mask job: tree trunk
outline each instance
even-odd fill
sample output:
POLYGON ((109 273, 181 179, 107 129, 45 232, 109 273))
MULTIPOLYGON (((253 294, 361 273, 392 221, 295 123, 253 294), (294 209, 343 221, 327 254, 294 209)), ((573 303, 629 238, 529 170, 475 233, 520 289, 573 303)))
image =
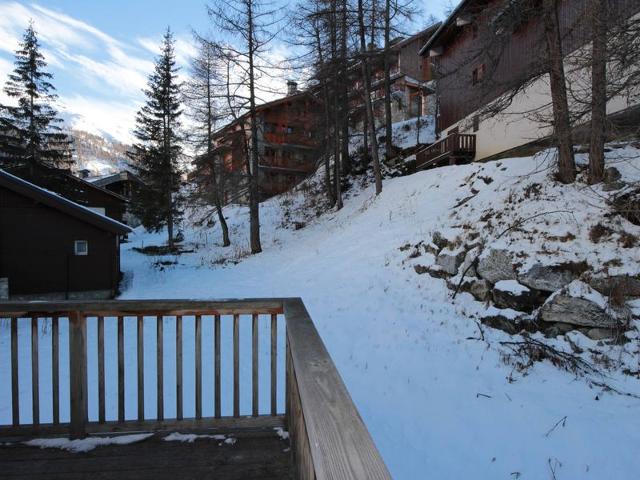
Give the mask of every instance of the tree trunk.
POLYGON ((604 177, 605 160, 604 155, 606 119, 606 54, 607 32, 605 0, 591 0, 590 14, 592 15, 592 80, 591 113, 590 148, 589 161, 589 183, 593 184, 601 182, 604 177))
POLYGON ((251 148, 250 195, 250 247, 253 254, 262 252, 260 238, 259 207, 259 159, 257 131, 257 121, 255 99, 254 56, 254 40, 253 33, 254 23, 252 6, 251 2, 247 2, 248 49, 249 77, 250 112, 251 148))
POLYGON ((373 165, 374 171, 376 190, 376 195, 380 194, 382 190, 382 186, 381 171, 378 152, 378 146, 377 142, 375 120, 373 116, 373 111, 371 99, 371 82, 369 65, 366 57, 367 53, 364 21, 363 0, 358 0, 358 10, 359 30, 361 54, 362 54, 361 62, 361 66, 365 99, 365 104, 369 125, 369 130, 373 165))
POLYGON ((391 108, 392 104, 391 97, 390 54, 390 5, 390 0, 385 0, 384 27, 384 48, 383 52, 384 62, 384 90, 385 98, 384 102, 385 114, 385 157, 388 162, 394 155, 394 151, 392 135, 392 125, 391 108))
POLYGON ((340 55, 340 83, 341 109, 340 113, 341 131, 341 162, 343 175, 348 175, 351 171, 351 163, 349 153, 349 110, 347 70, 348 66, 347 35, 348 37, 347 26, 348 21, 347 16, 347 0, 342 0, 341 11, 341 36, 340 55))
POLYGON ((341 129, 340 114, 340 108, 338 94, 340 87, 340 76, 338 66, 338 41, 337 37, 338 33, 337 18, 337 4, 336 0, 332 0, 331 5, 331 23, 330 27, 331 43, 332 66, 333 88, 333 143, 334 165, 334 183, 336 202, 336 209, 340 210, 343 206, 341 191, 341 177, 340 152, 340 133, 341 129))
MULTIPOLYGON (((326 78, 322 78, 323 107, 324 119, 324 140, 325 138, 324 148, 325 186, 327 198, 331 206, 335 205, 336 200, 331 180, 331 172, 329 152, 330 139, 329 136, 330 116, 329 107, 329 97, 328 86, 326 78)), ((314 28, 319 64, 324 67, 325 65, 319 28, 314 28)))
POLYGON ((557 0, 543 0, 543 8, 544 28, 548 54, 550 82, 554 121, 554 132, 556 139, 558 151, 558 177, 561 182, 566 184, 574 182, 576 177, 576 172, 571 131, 571 125, 566 88, 561 39, 557 11, 557 0))
POLYGON ((211 82, 212 73, 211 69, 212 67, 210 55, 208 55, 207 71, 207 87, 206 85, 207 98, 207 158, 210 163, 211 173, 211 178, 214 188, 214 203, 222 232, 223 243, 223 247, 230 246, 229 230, 223 213, 220 189, 220 186, 217 180, 215 159, 212 151, 213 137, 212 101, 211 82))

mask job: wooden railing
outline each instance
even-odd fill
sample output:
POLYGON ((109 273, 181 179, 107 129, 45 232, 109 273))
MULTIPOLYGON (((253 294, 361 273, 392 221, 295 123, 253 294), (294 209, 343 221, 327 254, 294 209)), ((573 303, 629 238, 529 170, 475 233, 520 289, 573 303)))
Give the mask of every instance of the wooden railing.
POLYGON ((67 434, 78 439, 90 433, 220 427, 284 427, 289 429, 296 477, 302 479, 359 478, 386 479, 390 476, 302 301, 294 299, 282 299, 207 301, 136 301, 0 303, 0 345, 10 344, 10 362, 0 364, 0 378, 11 376, 11 388, 0 385, 9 395, 0 395, 0 412, 8 410, 8 399, 11 403, 11 423, 0 426, 0 437, 67 434), (193 404, 187 406, 195 415, 186 419, 184 400, 184 322, 188 322, 193 343, 185 348, 193 351, 193 404), (251 337, 250 399, 241 396, 241 332, 247 332, 251 337), (135 414, 126 409, 128 390, 132 383, 126 381, 125 344, 135 345, 135 363, 135 388, 137 399, 135 414), (268 401, 260 404, 260 357, 260 332, 268 328, 268 401), (31 418, 21 413, 25 379, 20 379, 20 361, 30 358, 31 418), (165 406, 167 395, 165 372, 170 364, 175 356, 175 414, 169 413, 165 406), (115 418, 108 418, 106 386, 111 374, 117 378, 117 406, 115 418), (68 358, 69 401, 61 408, 61 358, 68 358), (45 347, 41 330, 46 323, 51 338, 49 362, 39 354, 45 347), (51 393, 40 391, 42 365, 49 369, 51 393), (44 400, 51 405, 51 421, 40 422, 44 400), (205 415, 203 389, 214 393, 206 406, 211 415, 205 415), (279 358, 283 360, 286 379, 278 379, 279 358), (278 325, 282 321, 285 327, 284 342, 278 340, 278 325), (89 378, 96 382, 97 395, 89 396, 89 378), (155 413, 144 401, 155 392, 155 413), (232 378, 232 392, 225 391, 225 375, 232 378), (30 340, 30 352, 24 352, 25 329, 30 340), (212 364, 203 364, 203 350, 207 350, 212 364), (155 377, 155 388, 147 389, 149 376, 155 377), (154 361, 144 361, 150 350, 155 350, 154 361), (203 344, 205 326, 211 340, 203 344), (89 406, 98 414, 89 419, 89 406), (68 409, 68 422, 60 417, 68 409), (114 351, 114 362, 105 352, 114 351), (221 334, 221 325, 226 327, 227 336, 221 334), (279 399, 284 401, 284 413, 279 406, 279 399), (116 368, 108 368, 107 363, 116 364, 116 368), (165 349, 168 340, 173 349, 165 349), (224 404, 230 397, 232 406, 224 404), (164 328, 175 323, 175 329, 164 328), (90 366, 89 356, 96 361, 90 366), (207 376, 203 367, 212 371, 207 376), (108 343, 115 336, 115 345, 108 343))
POLYGON ((450 160, 453 164, 457 160, 461 159, 470 160, 475 156, 476 148, 476 136, 473 134, 467 134, 453 133, 416 153, 416 168, 419 169, 434 165, 445 159, 450 160))

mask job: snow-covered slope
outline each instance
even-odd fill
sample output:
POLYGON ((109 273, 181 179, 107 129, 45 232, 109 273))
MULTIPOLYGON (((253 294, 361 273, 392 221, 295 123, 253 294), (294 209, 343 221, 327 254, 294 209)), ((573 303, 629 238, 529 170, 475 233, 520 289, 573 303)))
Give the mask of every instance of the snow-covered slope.
MULTIPOLYGON (((639 371, 638 330, 630 332, 631 341, 623 346, 599 344, 576 332, 553 340, 533 335, 563 351, 577 344, 585 356, 604 351, 621 362, 596 378, 581 378, 542 361, 523 371, 508 361, 509 349, 499 342, 519 339, 475 321, 488 308, 466 293, 453 300, 443 280, 416 274, 404 246, 430 239, 435 231, 456 234, 466 220, 474 222, 475 214, 463 215, 464 211, 482 212, 490 204, 498 206, 513 191, 518 195, 525 181, 549 185, 547 209, 574 210, 574 216, 541 217, 528 223, 527 230, 550 228, 562 235, 569 229, 577 239, 575 250, 606 261, 615 243, 584 244, 583 240, 599 213, 603 193, 580 184, 555 190, 549 174, 536 159, 526 158, 435 169, 385 181, 382 195, 375 197, 372 186, 353 187, 342 211, 317 215, 302 190, 266 201, 261 208, 263 254, 248 257, 248 210, 235 206, 227 208, 233 247, 221 248, 218 229, 185 228, 185 242, 196 251, 167 259, 144 256, 132 248, 164 242, 164 235, 138 231, 123 252, 122 266, 127 278, 122 298, 214 298, 301 295, 395 479, 437 478, 522 479, 636 479, 640 468, 637 447, 640 443, 640 381, 637 374, 621 374, 621 364, 633 372, 639 371), (464 209, 455 206, 473 189, 479 191, 464 209), (176 260, 174 265, 158 265, 158 260, 176 260), (603 384, 630 395, 612 393, 603 384)), ((615 161, 616 149, 608 156, 630 175, 640 170, 639 151, 629 147, 615 161)), ((636 270, 633 250, 622 253, 625 271, 636 270)), ((534 249, 528 244, 522 246, 535 255, 534 249)))

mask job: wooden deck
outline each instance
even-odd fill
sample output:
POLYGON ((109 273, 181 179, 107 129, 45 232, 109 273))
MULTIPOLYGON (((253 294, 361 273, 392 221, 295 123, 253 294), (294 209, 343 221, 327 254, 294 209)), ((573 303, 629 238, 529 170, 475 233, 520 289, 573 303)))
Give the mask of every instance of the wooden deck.
POLYGON ((233 444, 210 438, 198 438, 194 442, 164 441, 171 432, 157 432, 143 441, 126 445, 104 445, 84 453, 74 453, 56 448, 43 449, 18 442, 7 444, 0 443, 0 479, 67 480, 89 479, 96 480, 143 480, 147 479, 162 480, 214 479, 219 480, 260 479, 269 480, 293 478, 289 442, 280 438, 273 429, 239 429, 227 431, 215 431, 179 432, 203 435, 223 434, 237 441, 233 444))
POLYGON ((304 305, 300 298, 206 301, 178 300, 145 300, 34 302, 0 302, 0 319, 7 319, 10 362, 0 362, 0 369, 7 384, 1 385, 0 410, 12 414, 0 427, 0 478, 185 479, 185 478, 248 479, 293 478, 303 480, 390 480, 390 475, 304 305), (154 431, 154 436, 139 444, 101 447, 89 453, 73 454, 58 450, 41 450, 15 441, 32 438, 63 437, 78 439, 101 434, 117 434, 154 431), (213 439, 196 440, 195 445, 164 441, 161 432, 191 432, 197 430, 234 435, 239 441, 232 446, 213 439), (125 338, 136 348, 127 352, 133 360, 136 382, 125 382, 125 338), (117 386, 117 409, 107 410, 107 379, 117 386), (51 393, 44 394, 40 387, 42 373, 51 372, 51 393), (19 349, 18 332, 31 338, 30 352, 19 349), (273 427, 285 428, 290 434, 288 443, 279 439, 273 427), (39 335, 41 321, 50 322, 51 336, 39 335), (31 381, 31 402, 25 402, 24 383, 31 381), (195 385, 184 384, 183 374, 191 370, 195 385), (155 414, 145 409, 145 398, 156 404, 155 414), (98 365, 89 363, 89 341, 97 346, 91 353, 98 365), (40 417, 45 405, 52 409, 52 419, 40 417), (60 394, 64 385, 62 373, 68 377, 68 396, 60 394), (20 368, 18 363, 30 360, 30 373, 20 368), (67 374, 59 368, 65 356, 68 363, 67 374), (165 377, 164 370, 174 368, 175 378, 165 377), (193 352, 193 361, 184 359, 182 351, 193 352), (145 323, 157 334, 145 336, 145 323), (124 401, 131 395, 137 398, 137 405, 124 401), (97 392, 97 398, 90 396, 89 383, 97 392), (110 354, 118 364, 106 366, 110 354), (165 409, 175 398, 175 410, 165 409), (183 324, 192 335, 183 336, 183 324), (170 353, 164 345, 176 345, 170 353), (241 354, 247 357, 242 370, 241 354), (204 396, 205 388, 214 395, 204 396), (284 372, 279 373, 279 358, 284 372))

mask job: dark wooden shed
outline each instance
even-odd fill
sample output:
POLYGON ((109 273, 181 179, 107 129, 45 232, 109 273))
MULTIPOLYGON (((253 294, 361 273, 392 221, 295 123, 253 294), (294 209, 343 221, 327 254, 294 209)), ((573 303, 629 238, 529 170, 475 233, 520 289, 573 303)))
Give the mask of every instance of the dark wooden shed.
POLYGON ((126 225, 69 200, 0 169, 0 278, 8 278, 9 296, 14 299, 42 298, 47 299, 111 298, 115 295, 120 278, 120 237, 132 231, 126 225))

